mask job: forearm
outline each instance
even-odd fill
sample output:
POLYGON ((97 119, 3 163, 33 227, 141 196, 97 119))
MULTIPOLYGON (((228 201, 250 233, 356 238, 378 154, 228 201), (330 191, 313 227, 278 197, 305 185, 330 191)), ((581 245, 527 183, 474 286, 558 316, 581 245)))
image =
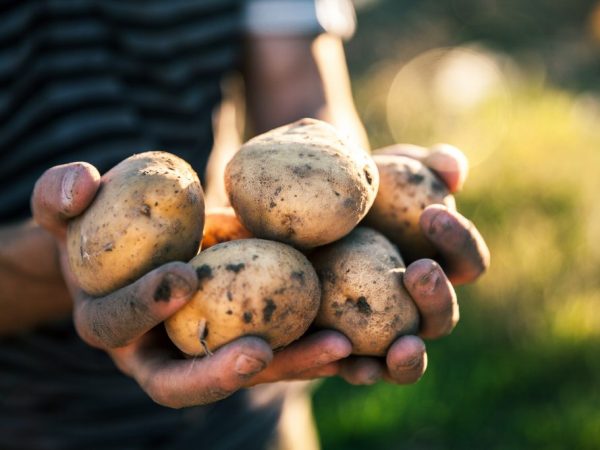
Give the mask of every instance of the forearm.
POLYGON ((205 205, 207 208, 227 206, 229 203, 225 189, 223 176, 227 163, 239 149, 241 145, 241 138, 239 128, 239 114, 238 107, 232 98, 226 97, 216 114, 214 130, 215 135, 213 148, 209 158, 206 170, 205 199, 205 205))
MULTIPOLYGON (((317 118, 331 123, 352 141, 368 150, 369 145, 366 133, 354 105, 342 42, 339 38, 325 34, 315 38, 304 36, 297 37, 248 36, 245 43, 243 74, 245 83, 246 105, 252 136, 305 117, 317 118)), ((227 163, 240 146, 238 130, 240 118, 236 116, 237 110, 231 101, 225 101, 222 107, 216 127, 215 142, 208 164, 206 176, 206 206, 220 206, 227 203, 222 174, 227 163)))
POLYGON ((352 140, 369 151, 370 147, 366 131, 356 109, 351 88, 351 84, 344 51, 341 39, 327 34, 323 34, 317 38, 313 44, 313 53, 323 86, 325 105, 320 111, 320 115, 316 117, 331 123, 352 140))
POLYGON ((0 335, 5 335, 28 329, 39 324, 69 316, 71 309, 71 301, 61 274, 58 261, 58 252, 53 239, 48 233, 31 222, 22 224, 0 227, 0 335))
POLYGON ((342 43, 340 39, 323 33, 315 39, 306 37, 285 37, 253 36, 246 41, 246 59, 244 71, 249 118, 256 134, 304 117, 312 117, 330 122, 351 139, 365 148, 369 148, 366 133, 354 106, 342 43))

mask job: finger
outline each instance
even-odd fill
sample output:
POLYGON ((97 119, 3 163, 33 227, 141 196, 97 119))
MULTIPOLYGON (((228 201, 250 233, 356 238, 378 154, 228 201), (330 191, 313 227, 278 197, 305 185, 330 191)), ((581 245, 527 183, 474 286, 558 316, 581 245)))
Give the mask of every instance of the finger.
POLYGON ((441 205, 431 205, 424 210, 420 218, 420 226, 427 238, 441 255, 444 269, 449 280, 454 284, 462 284, 474 281, 490 266, 490 253, 480 233, 471 222, 457 212, 451 211, 441 205))
POLYGON ((41 176, 35 184, 31 202, 32 214, 38 224, 59 238, 63 238, 66 231, 66 220, 82 213, 92 201, 100 185, 100 175, 95 167, 85 162, 77 162, 50 168, 41 176))
POLYGON ((405 156, 418 160, 435 172, 447 186, 451 192, 459 191, 462 187, 468 175, 468 161, 464 154, 457 148, 447 144, 436 144, 429 149, 411 144, 397 144, 380 149, 375 152, 378 154, 385 154, 405 156))
POLYGON ((438 144, 431 147, 429 154, 421 161, 437 174, 444 182, 452 193, 461 190, 468 175, 468 161, 464 154, 457 148, 447 144, 438 144))
POLYGON ((386 357, 387 373, 383 374, 385 379, 396 384, 412 384, 419 380, 425 372, 427 364, 427 356, 424 342, 419 338, 415 336, 403 336, 398 339, 390 348, 386 357))
POLYGON ((331 330, 323 330, 304 337, 275 354, 272 362, 265 370, 252 380, 252 384, 297 379, 305 379, 309 372, 346 357, 352 352, 351 342, 342 334, 331 330))
POLYGON ((153 347, 133 352, 126 348, 112 351, 114 359, 121 360, 120 365, 127 365, 131 376, 137 381, 145 392, 156 402, 162 405, 174 408, 208 404, 225 398, 246 385, 251 377, 265 368, 272 359, 272 351, 266 342, 257 337, 244 337, 224 346, 210 356, 191 359, 172 359, 169 349, 153 347), (128 360, 125 364, 122 359, 128 360))
POLYGON ((435 339, 449 334, 454 328, 459 319, 459 309, 454 290, 441 268, 435 261, 428 259, 422 259, 414 262, 407 267, 403 277, 404 285, 414 301, 420 313, 420 337, 427 339, 435 339))
POLYGON ((352 357, 340 362, 340 371, 339 375, 349 383, 355 385, 372 385, 381 379, 385 370, 381 362, 374 358, 357 356, 359 357, 352 357))
POLYGON ((320 378, 329 377, 339 375, 341 362, 344 360, 338 360, 322 366, 306 370, 298 374, 296 378, 298 380, 312 380, 320 378))
POLYGON ((377 149, 374 153, 378 154, 395 155, 404 156, 421 161, 423 161, 427 157, 429 153, 428 149, 424 147, 411 144, 404 143, 400 143, 377 149))
POLYGON ((74 297, 74 322, 80 337, 90 345, 102 348, 114 348, 124 346, 148 331, 180 309, 197 291, 197 276, 193 267, 182 262, 173 262, 162 266, 145 275, 134 283, 101 298, 93 298, 78 290, 74 297))

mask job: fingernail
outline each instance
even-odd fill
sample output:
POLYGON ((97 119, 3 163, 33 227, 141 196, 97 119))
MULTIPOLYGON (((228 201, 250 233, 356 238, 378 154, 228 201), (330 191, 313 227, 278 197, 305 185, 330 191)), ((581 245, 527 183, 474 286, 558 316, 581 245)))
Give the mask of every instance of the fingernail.
POLYGON ((62 179, 61 188, 61 201, 64 209, 70 209, 73 197, 73 191, 76 180, 79 172, 75 169, 68 169, 62 179))
POLYGON ((397 370, 403 370, 412 369, 419 366, 421 364, 422 360, 421 356, 419 356, 403 362, 396 365, 397 370))
POLYGON ((427 272, 419 277, 418 281, 418 285, 421 287, 422 287, 428 284, 430 281, 432 274, 433 271, 431 270, 427 272))
POLYGON ((246 355, 242 354, 236 359, 235 369, 238 374, 245 376, 252 375, 262 370, 266 366, 265 362, 256 358, 246 355))
POLYGON ((334 351, 334 353, 325 352, 317 356, 315 363, 320 366, 320 365, 324 365, 329 363, 340 359, 344 357, 346 355, 337 355, 334 351))
POLYGON ((442 210, 438 211, 432 219, 428 230, 430 235, 434 235, 448 231, 452 228, 452 223, 450 219, 446 213, 442 210))
POLYGON ((440 276, 437 269, 433 267, 433 269, 421 276, 418 281, 418 286, 419 290, 423 293, 430 293, 434 291, 438 285, 440 281, 440 276))
POLYGON ((167 273, 160 282, 154 294, 154 300, 167 302, 173 299, 177 299, 188 298, 193 292, 193 287, 182 277, 173 273, 167 273))

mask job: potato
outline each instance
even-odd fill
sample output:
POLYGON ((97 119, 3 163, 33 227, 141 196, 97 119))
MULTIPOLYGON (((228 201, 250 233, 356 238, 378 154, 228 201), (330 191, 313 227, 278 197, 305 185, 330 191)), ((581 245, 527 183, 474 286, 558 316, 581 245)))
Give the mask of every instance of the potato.
POLYGON ((403 335, 416 333, 419 325, 418 310, 403 285, 404 264, 401 256, 393 245, 380 233, 365 227, 358 227, 347 236, 338 242, 315 250, 310 257, 321 282, 322 292, 321 305, 315 323, 318 327, 338 330, 349 338, 353 346, 353 355, 383 356, 396 338, 403 335))
POLYGON ((154 151, 134 155, 124 160, 102 176, 100 188, 92 204, 83 214, 70 223, 67 234, 67 249, 70 266, 81 288, 91 295, 101 296, 130 283, 154 268, 170 261, 179 260, 188 261, 197 253, 202 233, 204 218, 204 203, 203 192, 197 175, 189 164, 176 156, 165 152, 154 151))
POLYGON ((377 170, 373 161, 365 151, 345 141, 330 124, 312 119, 304 119, 263 134, 247 142, 228 164, 226 169, 225 182, 230 202, 244 226, 257 237, 284 242, 300 248, 309 248, 333 242, 350 232, 364 216, 374 201, 379 182, 377 170))
POLYGON ((187 304, 165 322, 167 333, 175 345, 183 352, 189 355, 204 355, 246 334, 262 337, 275 349, 283 347, 300 337, 313 321, 319 307, 320 289, 316 273, 304 255, 290 246, 276 242, 259 239, 245 239, 218 244, 198 254, 190 263, 196 268, 199 281, 199 290, 187 304))
POLYGON ((230 207, 216 207, 206 210, 203 238, 201 246, 203 251, 219 243, 234 240, 251 238, 252 234, 244 227, 236 216, 234 210, 230 207))
POLYGON ((422 233, 419 223, 419 219, 422 212, 429 204, 442 204, 451 209, 455 209, 455 200, 441 180, 429 169, 420 162, 411 158, 395 155, 373 155, 380 175, 380 187, 374 203, 365 219, 364 224, 379 231, 398 246, 403 256, 409 261, 421 258, 435 256, 435 250, 422 233))

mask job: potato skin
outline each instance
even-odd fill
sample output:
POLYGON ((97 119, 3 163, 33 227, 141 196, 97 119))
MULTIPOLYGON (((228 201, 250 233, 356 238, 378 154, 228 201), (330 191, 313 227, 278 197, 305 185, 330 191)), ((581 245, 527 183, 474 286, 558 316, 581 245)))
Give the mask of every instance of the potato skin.
POLYGON ((204 220, 204 200, 202 188, 196 173, 185 161, 170 153, 154 151, 134 155, 124 160, 102 176, 100 188, 93 202, 84 214, 70 222, 67 234, 67 249, 70 266, 81 288, 89 294, 96 296, 104 295, 130 283, 156 267, 174 260, 188 261, 198 252, 204 220))
POLYGON ((201 248, 205 250, 219 243, 231 241, 232 240, 245 239, 253 237, 251 233, 244 227, 236 216, 232 207, 214 207, 207 210, 205 216, 205 221, 201 248))
POLYGON ((322 289, 321 306, 315 322, 318 327, 335 329, 346 335, 352 343, 354 355, 384 356, 392 343, 399 336, 416 333, 419 325, 418 311, 412 299, 405 289, 402 280, 405 267, 401 256, 393 245, 380 233, 365 227, 358 227, 347 236, 338 242, 315 250, 309 257, 320 278, 322 289))
POLYGON ((204 355, 205 351, 200 339, 202 334, 207 348, 212 351, 244 335, 252 335, 262 337, 275 349, 285 346, 300 337, 313 321, 319 307, 320 289, 317 275, 305 256, 290 246, 276 242, 259 239, 245 239, 218 244, 198 254, 190 263, 196 268, 199 280, 199 290, 187 304, 165 322, 167 333, 176 346, 187 355, 204 355))
POLYGON ((397 155, 382 155, 373 155, 380 175, 380 187, 374 203, 364 220, 364 224, 379 231, 399 247, 400 251, 407 261, 411 261, 421 258, 436 256, 434 248, 424 236, 419 225, 419 219, 422 212, 426 207, 432 204, 442 204, 451 209, 455 209, 455 201, 445 185, 433 172, 420 162, 414 159, 397 155))
POLYGON ((231 204, 243 224, 257 237, 284 242, 299 248, 310 248, 333 242, 350 232, 366 214, 375 198, 379 182, 376 166, 370 156, 365 151, 346 142, 330 124, 312 119, 303 119, 296 122, 273 130, 248 141, 227 165, 225 176, 225 183, 231 204))

